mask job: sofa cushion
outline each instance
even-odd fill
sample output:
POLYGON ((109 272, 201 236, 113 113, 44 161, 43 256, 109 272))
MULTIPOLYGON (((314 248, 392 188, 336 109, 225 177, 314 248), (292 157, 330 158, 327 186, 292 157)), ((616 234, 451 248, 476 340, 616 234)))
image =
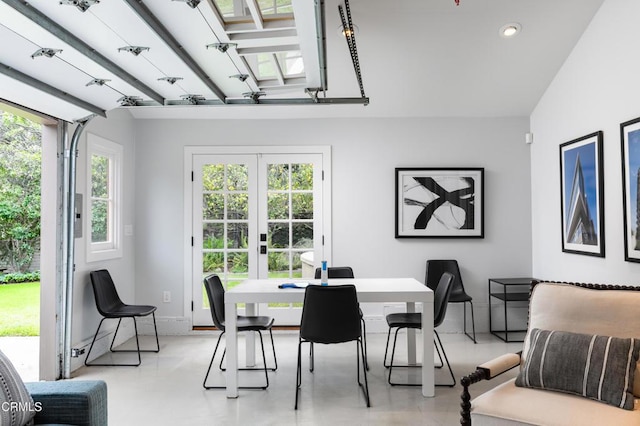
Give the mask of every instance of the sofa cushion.
POLYGON ((549 330, 532 329, 529 335, 529 355, 516 380, 516 386, 530 387, 571 393, 600 401, 629 410, 633 409, 634 398, 631 392, 640 345, 640 340, 632 338, 627 339, 549 330))
MULTIPOLYGON (((638 306, 640 306, 640 291, 628 290, 598 290, 557 283, 540 283, 535 286, 532 292, 529 310, 529 331, 524 343, 522 355, 522 366, 526 363, 529 351, 529 335, 534 328, 615 337, 640 339, 640 315, 638 315, 638 306)), ((636 397, 640 397, 640 359, 635 370, 633 393, 636 397)))
POLYGON ((569 425, 592 426, 614 425, 619 426, 640 425, 640 400, 636 399, 634 410, 624 410, 605 404, 599 403, 589 399, 569 394, 515 386, 514 378, 473 399, 471 415, 473 426, 512 424, 523 424, 553 426, 565 426, 569 425))
POLYGON ((5 426, 20 426, 32 424, 32 420, 35 415, 35 408, 34 403, 21 378, 11 362, 1 350, 0 352, 0 425, 5 426))

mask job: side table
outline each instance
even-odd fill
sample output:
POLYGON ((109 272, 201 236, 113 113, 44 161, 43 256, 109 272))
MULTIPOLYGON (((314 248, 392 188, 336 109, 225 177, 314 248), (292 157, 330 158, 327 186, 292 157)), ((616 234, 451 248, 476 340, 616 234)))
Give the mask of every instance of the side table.
POLYGON ((508 326, 508 306, 510 302, 529 302, 530 288, 532 281, 537 280, 534 278, 525 277, 523 278, 488 278, 489 304, 489 318, 490 332, 497 337, 506 342, 521 342, 524 340, 519 340, 509 339, 509 333, 521 333, 528 330, 510 330, 508 326), (492 308, 491 303, 493 298, 500 300, 502 302, 504 311, 504 330, 494 330, 492 324, 492 308), (502 288, 497 288, 497 291, 491 289, 497 286, 502 286, 502 288))

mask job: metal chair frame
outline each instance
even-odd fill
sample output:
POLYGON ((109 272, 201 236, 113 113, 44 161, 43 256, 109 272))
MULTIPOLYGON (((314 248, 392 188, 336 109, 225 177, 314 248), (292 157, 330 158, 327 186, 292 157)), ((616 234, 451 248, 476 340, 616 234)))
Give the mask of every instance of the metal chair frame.
MULTIPOLYGON (((435 298, 434 341, 434 345, 440 361, 440 365, 434 367, 443 368, 445 361, 452 379, 451 383, 435 384, 435 386, 441 386, 452 387, 456 385, 455 377, 438 333, 435 328, 443 322, 446 312, 449 297, 453 286, 452 284, 454 277, 451 273, 445 272, 440 279, 436 292, 435 298)), ((401 383, 392 381, 392 374, 393 368, 410 368, 423 367, 420 365, 398 365, 393 363, 398 334, 399 330, 405 328, 422 329, 422 313, 412 313, 407 315, 406 321, 401 325, 390 325, 385 349, 385 353, 383 363, 384 367, 389 369, 388 378, 388 383, 393 386, 422 386, 422 383, 401 383), (390 362, 387 365, 387 357, 390 337, 392 328, 396 328, 390 362)))
POLYGON ((96 305, 98 310, 103 316, 95 333, 85 359, 84 364, 87 366, 139 366, 141 363, 141 352, 151 352, 158 353, 160 349, 155 314, 156 307, 143 305, 128 305, 123 303, 120 299, 112 279, 108 271, 104 269, 90 272, 91 281, 96 299, 96 305), (103 322, 107 319, 114 319, 118 317, 118 323, 109 348, 110 352, 115 353, 130 353, 134 352, 137 353, 138 363, 106 363, 88 362, 90 354, 93 348, 103 322), (140 349, 140 345, 138 333, 136 317, 142 317, 150 315, 152 315, 154 327, 156 344, 156 349, 140 349), (136 349, 123 349, 115 350, 113 346, 123 318, 129 318, 133 319, 136 343, 136 349), (98 284, 99 279, 108 279, 107 284, 113 287, 109 296, 113 297, 118 303, 117 309, 110 311, 106 307, 102 306, 97 286, 105 284, 98 284))
MULTIPOLYGON (((266 380, 265 385, 257 386, 239 386, 238 389, 263 390, 268 389, 269 383, 268 371, 276 371, 278 366, 272 331, 273 318, 268 324, 250 324, 246 326, 238 326, 238 332, 248 332, 255 331, 259 334, 263 361, 263 367, 248 367, 238 368, 239 371, 264 371, 266 380), (268 367, 267 364, 262 333, 263 330, 269 330, 274 360, 274 367, 268 367)), ((224 324, 224 313, 216 310, 223 309, 225 305, 221 304, 216 309, 216 292, 222 292, 222 298, 224 295, 224 289, 219 277, 215 274, 207 276, 204 280, 205 287, 209 300, 213 323, 221 332, 217 340, 216 345, 203 382, 203 388, 208 389, 226 389, 226 386, 208 386, 207 381, 219 347, 222 336, 226 333, 226 328, 224 324)), ((226 346, 220 359, 219 370, 226 371, 223 366, 223 362, 226 355, 226 346)), ((257 319, 261 317, 252 317, 238 316, 239 320, 248 319, 257 319)))

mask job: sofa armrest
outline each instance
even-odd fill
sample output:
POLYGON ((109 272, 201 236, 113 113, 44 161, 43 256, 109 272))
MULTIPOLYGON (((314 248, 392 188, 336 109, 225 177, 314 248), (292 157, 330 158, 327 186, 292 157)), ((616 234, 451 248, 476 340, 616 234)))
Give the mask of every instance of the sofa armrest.
POLYGON ((461 396, 461 417, 460 424, 464 426, 471 426, 470 412, 471 406, 471 398, 468 387, 472 384, 477 383, 483 380, 489 380, 506 372, 519 365, 521 361, 521 352, 502 355, 477 367, 476 371, 467 376, 463 377, 460 382, 463 388, 461 396))
POLYGON ((81 426, 107 426, 108 422, 107 413, 107 387, 105 381, 71 380, 67 381, 33 382, 25 384, 38 408, 35 418, 35 424, 71 424, 81 426))

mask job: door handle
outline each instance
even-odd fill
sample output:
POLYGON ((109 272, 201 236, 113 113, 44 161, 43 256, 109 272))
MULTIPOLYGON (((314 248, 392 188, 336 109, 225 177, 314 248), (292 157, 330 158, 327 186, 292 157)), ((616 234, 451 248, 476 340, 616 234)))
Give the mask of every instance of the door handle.
POLYGON ((260 248, 260 254, 267 254, 267 246, 265 245, 261 245, 260 248))

